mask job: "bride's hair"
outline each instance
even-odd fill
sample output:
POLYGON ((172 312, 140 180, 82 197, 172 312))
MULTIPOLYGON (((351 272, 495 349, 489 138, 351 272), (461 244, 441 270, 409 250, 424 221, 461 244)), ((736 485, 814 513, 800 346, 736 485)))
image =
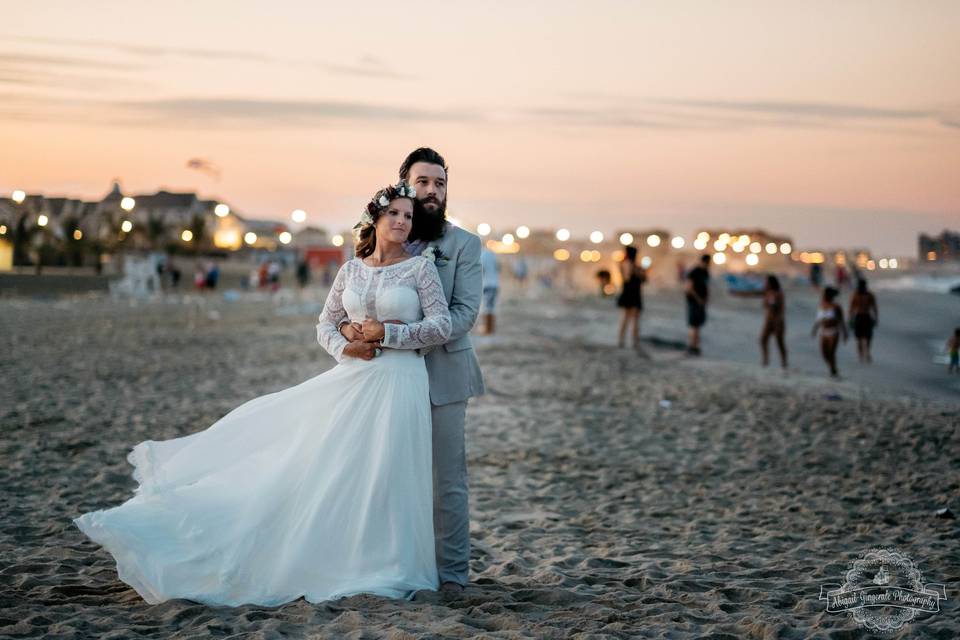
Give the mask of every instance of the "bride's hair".
POLYGON ((406 181, 402 180, 396 185, 388 186, 378 190, 367 204, 360 223, 356 227, 355 255, 360 258, 364 258, 372 254, 376 245, 376 238, 375 225, 380 216, 388 207, 393 200, 403 197, 415 200, 415 191, 406 181))

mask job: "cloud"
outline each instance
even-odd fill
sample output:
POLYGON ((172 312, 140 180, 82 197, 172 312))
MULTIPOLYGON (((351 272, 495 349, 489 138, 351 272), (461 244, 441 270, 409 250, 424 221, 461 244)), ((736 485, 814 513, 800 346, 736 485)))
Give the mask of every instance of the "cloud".
POLYGON ((653 102, 667 105, 705 110, 768 114, 784 116, 847 120, 852 119, 890 119, 911 120, 933 117, 933 112, 920 109, 898 109, 880 108, 858 105, 804 102, 727 101, 705 100, 668 100, 660 99, 653 102))
POLYGON ((73 57, 29 54, 17 52, 11 53, 0 52, 0 68, 17 68, 37 66, 76 67, 103 69, 128 70, 142 68, 142 65, 94 60, 73 57))
MULTIPOLYGON (((379 59, 368 55, 362 56, 355 64, 325 61, 305 61, 297 59, 286 59, 259 52, 224 49, 205 49, 134 44, 97 40, 0 35, 4 41, 17 41, 25 43, 107 50, 140 57, 153 59, 169 57, 213 61, 232 61, 255 62, 288 66, 304 66, 321 69, 333 74, 351 76, 401 80, 413 77, 393 70, 379 59)), ((67 65, 71 58, 61 58, 67 65)))

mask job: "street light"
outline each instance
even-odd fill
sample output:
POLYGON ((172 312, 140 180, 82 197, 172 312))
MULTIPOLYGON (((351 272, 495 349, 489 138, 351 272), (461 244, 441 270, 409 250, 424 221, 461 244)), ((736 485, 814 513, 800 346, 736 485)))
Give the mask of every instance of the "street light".
POLYGON ((48 222, 48 218, 45 214, 40 214, 37 221, 38 226, 42 227, 46 226, 48 222))
POLYGON ((527 226, 521 225, 516 230, 516 237, 522 239, 526 239, 530 234, 530 230, 527 226))
POLYGON ((628 232, 624 232, 619 236, 619 240, 622 245, 627 246, 633 244, 634 238, 632 234, 628 232))
POLYGON ((570 230, 563 228, 557 230, 555 236, 557 240, 561 241, 565 241, 569 240, 570 236, 570 230))
POLYGON ((15 190, 12 194, 12 200, 18 204, 22 204, 25 199, 26 195, 24 191, 20 190, 15 190))
POLYGON ((344 237, 339 234, 332 236, 331 241, 333 245, 339 247, 344 244, 344 237))
POLYGON ((593 231, 589 237, 592 243, 598 244, 602 242, 604 238, 603 232, 599 231, 593 231))
POLYGON ((656 247, 660 245, 661 240, 659 236, 655 234, 652 234, 647 237, 647 244, 651 247, 656 247))
POLYGON ((477 232, 479 236, 485 237, 491 233, 491 226, 486 223, 480 223, 477 227, 477 232))
POLYGON ((306 212, 301 209, 295 209, 291 214, 291 218, 294 222, 301 223, 305 221, 307 216, 306 212))
POLYGON ((121 224, 121 230, 125 233, 129 233, 132 229, 132 222, 129 220, 124 220, 121 224))
POLYGON ((754 252, 746 256, 745 260, 747 265, 754 266, 758 264, 759 260, 758 256, 754 252))
POLYGON ((227 216, 230 212, 230 207, 224 203, 220 203, 216 205, 214 211, 217 216, 221 218, 227 216))
POLYGON ((83 235, 82 231, 79 229, 75 229, 73 232, 73 238, 78 241, 82 239, 83 235))
POLYGON ((135 206, 135 202, 134 198, 130 197, 124 197, 121 201, 120 205, 123 210, 128 212, 132 210, 135 206))
POLYGON ((257 234, 253 232, 247 232, 244 236, 244 240, 247 244, 252 245, 256 242, 257 238, 257 234))
POLYGON ((714 263, 719 265, 726 263, 726 257, 724 253, 719 252, 714 254, 712 259, 714 263))
POLYGON ((185 229, 181 234, 181 239, 185 242, 189 242, 193 239, 193 234, 191 230, 187 229, 185 229))
POLYGON ((674 236, 671 241, 671 246, 675 249, 680 249, 684 247, 685 241, 683 237, 679 236, 674 236))
POLYGON ((792 248, 790 244, 786 242, 785 242, 780 245, 780 252, 785 255, 790 254, 792 250, 792 248))
POLYGON ((511 246, 514 242, 514 237, 512 234, 506 233, 502 238, 502 244, 506 245, 507 246, 511 246))
POLYGON ((284 231, 279 234, 278 238, 281 243, 286 245, 290 243, 292 239, 292 235, 287 231, 284 231))

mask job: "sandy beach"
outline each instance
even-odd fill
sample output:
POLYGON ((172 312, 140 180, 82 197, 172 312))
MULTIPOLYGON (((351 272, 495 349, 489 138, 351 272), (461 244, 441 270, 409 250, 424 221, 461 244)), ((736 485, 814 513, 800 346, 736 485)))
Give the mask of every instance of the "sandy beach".
MULTIPOLYGON (((934 514, 943 507, 960 513, 960 408, 955 385, 924 351, 940 329, 911 325, 917 303, 909 292, 884 293, 873 369, 856 366, 852 342, 840 354, 841 381, 827 380, 808 331, 816 298, 788 290, 788 339, 795 368, 787 373, 758 367, 759 301, 719 298, 704 335, 704 358, 690 359, 670 345, 684 336, 679 297, 670 290, 649 295, 644 324, 646 358, 614 347, 617 316, 612 301, 504 301, 496 335, 475 340, 489 393, 469 405, 467 447, 471 496, 471 583, 461 599, 451 602, 427 592, 410 602, 361 595, 319 605, 299 600, 277 608, 215 609, 180 600, 149 606, 117 578, 111 556, 81 535, 70 518, 128 499, 135 484, 124 456, 140 440, 173 438, 204 428, 245 400, 301 382, 335 365, 316 343, 314 327, 323 292, 306 296, 172 297, 160 302, 113 301, 99 296, 56 300, 1 299, 2 381, 0 397, 0 638, 567 638, 776 639, 876 637, 845 614, 827 613, 820 585, 840 582, 859 554, 873 547, 893 547, 913 558, 926 581, 947 586, 940 612, 922 614, 889 638, 960 638, 960 524, 934 514)), ((924 297, 924 311, 955 323, 956 299, 924 297)))

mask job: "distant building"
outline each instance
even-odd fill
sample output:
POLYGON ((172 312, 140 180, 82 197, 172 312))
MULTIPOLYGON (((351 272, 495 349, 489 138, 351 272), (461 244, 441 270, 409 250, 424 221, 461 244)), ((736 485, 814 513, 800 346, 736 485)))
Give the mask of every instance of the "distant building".
POLYGON ((921 262, 947 262, 960 261, 960 233, 945 230, 938 236, 919 235, 918 244, 918 257, 921 262))

